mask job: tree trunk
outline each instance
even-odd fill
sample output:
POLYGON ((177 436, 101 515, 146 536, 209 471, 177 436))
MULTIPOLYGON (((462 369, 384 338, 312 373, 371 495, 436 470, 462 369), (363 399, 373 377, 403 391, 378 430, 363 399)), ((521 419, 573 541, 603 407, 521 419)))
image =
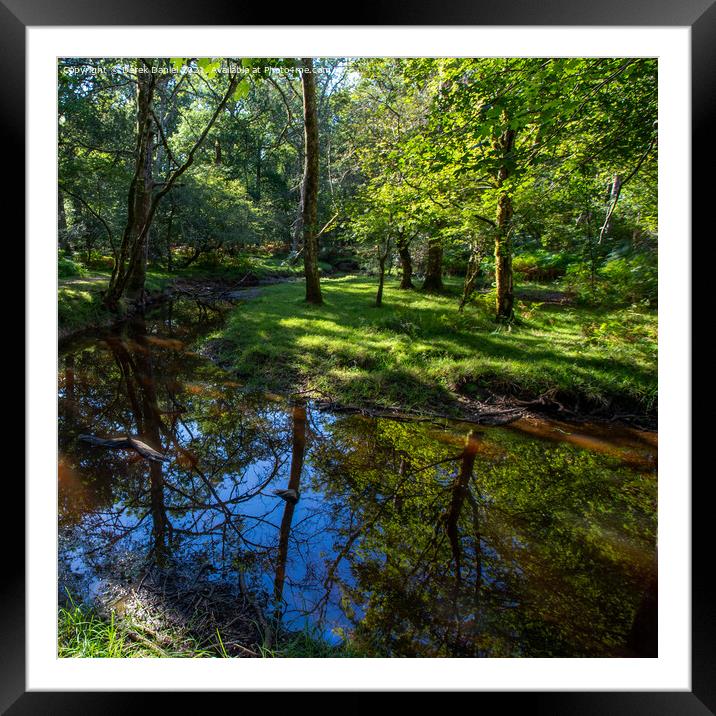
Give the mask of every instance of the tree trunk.
MULTIPOLYGON (((507 191, 502 191, 498 199, 496 223, 495 250, 496 300, 496 316, 498 320, 511 320, 514 314, 513 307, 514 303, 511 241, 510 234, 513 209, 511 197, 507 191)), ((507 128, 495 142, 502 153, 503 164, 499 168, 497 177, 498 187, 502 187, 509 174, 508 168, 506 163, 513 150, 515 141, 515 131, 507 128)))
POLYGON ((463 292, 459 306, 459 311, 462 312, 465 306, 474 292, 477 279, 480 273, 480 256, 473 246, 468 262, 463 288, 463 292))
POLYGON ((140 140, 140 156, 142 161, 135 188, 133 222, 131 232, 134 239, 134 249, 129 263, 126 296, 131 300, 143 303, 149 243, 149 224, 153 185, 153 159, 155 130, 151 114, 154 83, 154 79, 139 80, 138 106, 140 119, 144 121, 143 135, 140 140))
POLYGON ((603 225, 600 231, 600 240, 611 228, 611 219, 613 208, 618 200, 621 189, 622 179, 619 174, 615 173, 613 176, 607 200, 607 214, 603 225))
POLYGON ((168 224, 166 236, 166 265, 168 274, 173 272, 172 238, 173 218, 174 220, 175 206, 172 201, 172 206, 168 221, 168 224))
MULTIPOLYGON (((137 75, 137 122, 138 128, 135 155, 135 168, 128 195, 128 218, 122 238, 121 246, 104 300, 105 306, 116 312, 123 295, 143 305, 149 240, 149 233, 154 215, 161 199, 170 191, 179 177, 192 165, 195 156, 229 99, 233 94, 239 81, 238 75, 232 75, 226 92, 181 166, 174 169, 167 180, 162 183, 162 188, 156 192, 152 174, 152 157, 154 146, 155 131, 152 104, 157 79, 153 73, 139 71, 137 75)), ((143 60, 141 69, 148 69, 149 63, 143 60)))
POLYGON ((444 287, 442 279, 442 269, 443 249, 440 239, 433 238, 428 240, 428 251, 426 272, 422 290, 428 292, 434 293, 443 291, 444 287))
POLYGON ((303 238, 304 269, 306 285, 306 301, 313 304, 322 304, 322 299, 318 269, 318 244, 316 227, 319 169, 318 125, 315 90, 315 79, 313 73, 313 62, 311 58, 302 58, 302 65, 310 71, 301 73, 301 78, 303 93, 305 160, 303 180, 301 190, 301 221, 303 238))
POLYGON ((399 287, 402 290, 413 289, 412 276, 413 270, 408 241, 403 240, 398 243, 398 252, 402 271, 401 276, 401 281, 399 287))
POLYGON ((497 230, 495 245, 496 302, 496 315, 498 319, 509 320, 513 317, 513 306, 514 300, 513 287, 512 254, 509 226, 512 214, 512 204, 508 193, 502 193, 498 199, 497 230))
POLYGON ((91 260, 91 255, 92 249, 94 245, 94 241, 92 236, 88 231, 85 235, 85 260, 86 264, 89 264, 91 260))
POLYGON ((154 74, 138 72, 137 77, 137 129, 138 133, 135 158, 135 169, 128 196, 128 219, 123 233, 119 256, 115 264, 105 299, 106 305, 112 310, 116 310, 123 295, 141 303, 144 296, 144 283, 146 276, 146 262, 148 250, 148 225, 153 187, 152 164, 154 145, 154 127, 152 115, 152 103, 155 85, 154 74))
POLYGON ((377 292, 375 305, 378 307, 382 307, 382 301, 384 285, 385 271, 385 266, 390 250, 390 241, 387 239, 384 253, 379 253, 379 283, 377 292))
POLYGON ((608 204, 610 204, 617 200, 619 195, 622 182, 622 180, 619 174, 615 173, 613 176, 608 197, 608 204))
POLYGON ((450 508, 446 517, 446 529, 451 545, 456 571, 456 582, 461 582, 461 554, 458 524, 463 505, 469 491, 469 485, 473 472, 475 460, 479 445, 477 432, 473 430, 467 436, 464 449, 461 456, 460 471, 453 483, 450 508))
POLYGON ((260 202, 261 199, 261 193, 262 171, 262 153, 263 149, 260 144, 257 148, 256 160, 255 175, 256 188, 255 191, 255 199, 260 202))
MULTIPOLYGON (((295 221, 291 225, 290 246, 290 250, 292 254, 292 262, 297 260, 302 247, 303 235, 303 180, 299 188, 299 199, 295 221)), ((304 147, 296 147, 298 155, 297 162, 298 167, 305 167, 305 158, 304 147)))
POLYGON ((58 241, 60 249, 67 255, 71 254, 72 249, 69 241, 68 232, 67 218, 64 200, 64 195, 62 191, 58 189, 58 241))
MULTIPOLYGON (((300 485, 300 479, 304 461, 306 444, 306 428, 307 416, 305 404, 300 403, 293 407, 292 422, 292 450, 288 489, 293 490, 298 494, 300 485)), ((274 598, 276 610, 275 615, 278 620, 281 615, 280 604, 282 600, 286 571, 286 567, 291 526, 296 503, 287 499, 280 528, 276 571, 274 583, 274 598)))
POLYGON ((385 266, 384 260, 379 260, 379 283, 377 292, 375 305, 378 307, 382 307, 382 300, 384 284, 385 266))

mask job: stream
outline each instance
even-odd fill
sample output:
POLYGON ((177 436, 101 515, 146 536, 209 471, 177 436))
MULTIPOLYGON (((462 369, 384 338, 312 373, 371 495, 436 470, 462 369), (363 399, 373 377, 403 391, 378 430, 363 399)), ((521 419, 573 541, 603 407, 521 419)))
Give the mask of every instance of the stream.
POLYGON ((248 392, 239 380, 201 354, 201 339, 220 329, 227 309, 184 298, 167 302, 115 329, 84 335, 61 346, 58 365, 59 477, 58 501, 59 593, 93 604, 152 580, 156 599, 169 598, 168 576, 176 594, 199 582, 232 598, 246 612, 248 591, 253 607, 291 632, 305 630, 335 645, 349 640, 358 654, 367 656, 596 657, 649 655, 654 639, 653 610, 656 569, 657 434, 628 427, 526 418, 498 428, 443 420, 417 421, 321 411, 311 400, 248 392), (83 433, 103 437, 132 435, 166 456, 166 461, 147 460, 134 451, 98 447, 78 439, 83 433), (295 490, 298 501, 281 499, 273 490, 295 490))

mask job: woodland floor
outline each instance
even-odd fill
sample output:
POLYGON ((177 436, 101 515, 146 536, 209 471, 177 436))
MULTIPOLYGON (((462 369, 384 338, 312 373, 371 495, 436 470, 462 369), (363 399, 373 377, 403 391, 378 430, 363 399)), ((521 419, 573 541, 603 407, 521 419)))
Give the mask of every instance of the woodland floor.
MULTIPOLYGON (((518 405, 571 418, 583 416, 630 420, 653 427, 657 417, 657 312, 639 307, 600 309, 578 305, 553 285, 524 284, 516 286, 516 323, 507 326, 494 323, 492 293, 478 292, 462 314, 457 310, 460 281, 448 279, 444 295, 398 290, 396 280, 387 278, 382 308, 374 307, 376 280, 371 277, 322 278, 324 306, 316 307, 305 304, 303 282, 269 274, 224 278, 228 289, 281 278, 285 281, 246 294, 233 311, 224 327, 207 341, 204 352, 243 379, 249 388, 284 392, 305 391, 333 405, 437 413, 463 418, 474 404, 518 405)), ((58 300, 60 340, 83 329, 110 324, 114 319, 100 303, 109 274, 99 272, 59 281, 58 300)), ((149 271, 147 286, 150 297, 161 297, 170 287, 181 292, 184 281, 201 282, 201 273, 185 275, 149 271)))

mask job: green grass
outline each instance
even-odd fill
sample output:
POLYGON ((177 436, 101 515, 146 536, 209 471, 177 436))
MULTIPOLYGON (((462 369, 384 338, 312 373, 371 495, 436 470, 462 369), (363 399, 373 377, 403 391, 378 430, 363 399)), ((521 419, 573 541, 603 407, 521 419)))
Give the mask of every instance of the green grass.
POLYGON ((58 658, 141 658, 183 655, 169 652, 151 640, 132 630, 130 626, 119 621, 113 612, 108 620, 102 619, 90 608, 70 601, 69 606, 60 608, 58 612, 58 658))
POLYGON ((219 657, 226 654, 218 632, 216 643, 207 648, 190 639, 184 633, 175 639, 167 638, 167 643, 160 645, 155 638, 130 620, 117 618, 113 611, 108 619, 102 618, 92 609, 84 605, 75 603, 70 596, 68 604, 58 610, 58 658, 186 658, 219 657))
POLYGON ((90 611, 72 602, 68 608, 60 608, 58 615, 58 657, 63 658, 73 657, 86 658, 125 658, 131 656, 146 656, 145 650, 139 649, 137 654, 132 645, 128 644, 125 636, 120 630, 113 616, 109 622, 103 621, 90 611))
POLYGON ((58 321, 61 336, 92 325, 101 324, 111 319, 111 314, 102 306, 101 293, 108 285, 109 275, 96 272, 91 272, 82 277, 69 279, 60 279, 58 290, 58 321))
POLYGON ((281 636, 276 647, 270 649, 263 646, 258 647, 263 658, 349 658, 361 656, 349 642, 342 642, 338 644, 332 644, 325 640, 318 630, 307 627, 301 631, 288 633, 281 636))
POLYGON ((421 409, 454 408, 457 393, 479 399, 493 393, 536 397, 556 388, 562 397, 585 400, 595 407, 612 398, 648 413, 655 403, 657 387, 656 368, 656 313, 634 308, 611 312, 576 306, 517 302, 518 322, 511 326, 497 325, 492 318, 493 302, 489 296, 479 296, 462 314, 457 311, 457 283, 448 285, 448 295, 434 296, 415 291, 400 291, 392 280, 386 283, 383 308, 374 307, 375 279, 350 277, 322 280, 324 306, 306 305, 302 282, 265 287, 259 297, 236 307, 221 335, 221 357, 233 365, 249 386, 277 391, 311 388, 322 392, 340 404, 421 409))
MULTIPOLYGON (((230 658, 221 636, 217 629, 215 642, 208 647, 202 645, 182 634, 174 640, 166 639, 169 643, 158 644, 157 639, 127 618, 118 619, 113 611, 108 619, 102 618, 88 606, 76 603, 70 597, 67 605, 58 609, 58 658, 230 658)), ((315 658, 360 656, 347 644, 331 645, 317 631, 307 628, 302 631, 284 634, 274 648, 259 647, 259 654, 264 658, 315 658)))
MULTIPOLYGON (((61 337, 65 336, 88 327, 109 324, 118 317, 106 310, 102 302, 102 292, 108 287, 110 271, 92 270, 79 277, 60 279, 58 289, 58 321, 61 337)), ((178 276, 160 271, 149 271, 145 285, 148 292, 160 292, 178 276)))
MULTIPOLYGON (((77 276, 70 274, 66 271, 60 273, 58 292, 58 317, 60 336, 64 337, 88 327, 108 324, 116 318, 103 307, 101 294, 107 287, 111 273, 109 269, 87 269, 83 267, 77 276)), ((177 279, 204 280, 210 281, 227 280, 239 280, 249 273, 259 280, 271 278, 288 278, 302 275, 303 267, 302 262, 291 266, 276 258, 247 256, 242 258, 236 266, 212 266, 192 265, 184 269, 178 269, 170 273, 164 269, 151 266, 147 273, 145 287, 148 292, 160 292, 177 279)))

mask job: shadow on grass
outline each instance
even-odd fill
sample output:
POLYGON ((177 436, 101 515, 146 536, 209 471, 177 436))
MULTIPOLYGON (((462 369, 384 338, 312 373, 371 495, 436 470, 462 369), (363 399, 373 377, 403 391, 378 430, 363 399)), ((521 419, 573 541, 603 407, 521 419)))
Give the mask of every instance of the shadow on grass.
POLYGON ((454 297, 398 290, 394 283, 387 283, 383 307, 374 307, 375 284, 366 277, 323 280, 324 306, 314 306, 304 303, 302 283, 276 285, 252 303, 236 307, 223 332, 229 346, 226 357, 241 375, 257 385, 277 390, 307 385, 322 390, 339 402, 417 405, 450 403, 456 386, 467 381, 481 381, 514 388, 511 392, 541 393, 552 388, 598 401, 622 394, 633 400, 656 393, 656 367, 640 344, 623 343, 617 351, 612 347, 587 341, 583 332, 584 323, 599 319, 596 312, 569 306, 550 306, 545 313, 510 330, 496 326, 487 308, 477 305, 460 314, 454 297))

